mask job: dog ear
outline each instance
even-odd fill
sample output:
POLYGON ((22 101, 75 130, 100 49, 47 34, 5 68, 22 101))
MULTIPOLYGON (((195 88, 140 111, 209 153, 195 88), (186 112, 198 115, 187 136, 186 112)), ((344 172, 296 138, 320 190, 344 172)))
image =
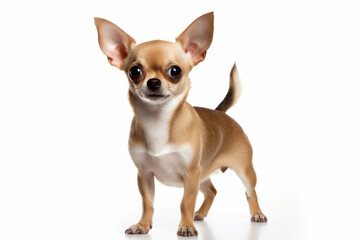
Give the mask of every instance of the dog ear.
POLYGON ((95 23, 98 33, 98 38, 99 44, 101 49, 108 58, 110 64, 118 68, 123 69, 124 67, 124 63, 132 46, 135 45, 135 40, 121 29, 117 26, 109 21, 99 18, 94 18, 95 23))
POLYGON ((207 49, 210 47, 213 38, 214 24, 214 13, 210 12, 201 16, 194 21, 176 38, 176 42, 180 43, 182 47, 185 52, 190 54, 192 60, 194 65, 196 65, 205 59, 207 49))

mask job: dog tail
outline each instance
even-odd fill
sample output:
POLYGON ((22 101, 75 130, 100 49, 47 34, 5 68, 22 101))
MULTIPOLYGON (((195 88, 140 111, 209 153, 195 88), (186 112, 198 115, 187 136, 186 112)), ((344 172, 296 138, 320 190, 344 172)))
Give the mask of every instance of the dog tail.
POLYGON ((234 105, 237 101, 241 94, 241 83, 239 75, 237 70, 236 63, 235 63, 232 68, 230 74, 230 79, 229 88, 227 93, 225 97, 222 101, 217 107, 216 110, 220 111, 225 112, 234 105))

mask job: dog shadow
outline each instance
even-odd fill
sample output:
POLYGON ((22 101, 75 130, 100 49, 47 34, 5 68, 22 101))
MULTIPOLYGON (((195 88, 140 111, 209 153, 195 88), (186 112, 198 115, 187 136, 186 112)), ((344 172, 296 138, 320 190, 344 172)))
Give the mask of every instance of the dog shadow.
MULTIPOLYGON (((198 221, 194 223, 199 233, 200 235, 201 233, 201 239, 211 240, 215 240, 215 237, 211 229, 212 229, 206 221, 198 221)), ((182 237, 178 237, 178 240, 184 240, 184 238, 182 237)), ((198 237, 194 237, 195 240, 198 237)))
MULTIPOLYGON (((200 239, 213 240, 217 239, 216 238, 212 231, 212 227, 205 221, 200 221, 202 222, 196 222, 196 227, 201 235, 200 239)), ((259 240, 261 233, 264 228, 265 227, 263 226, 267 224, 255 223, 251 222, 248 229, 247 240, 259 240)), ((184 240, 184 237, 178 237, 177 240, 184 240)), ((197 237, 192 237, 194 238, 189 238, 192 239, 197 239, 197 237)))
MULTIPOLYGON (((201 235, 200 239, 213 240, 216 240, 215 236, 212 231, 212 227, 205 221, 200 221, 195 223, 198 231, 201 235)), ((248 231, 247 240, 257 240, 259 239, 264 226, 263 225, 265 224, 254 223, 250 223, 248 231)), ((138 234, 130 235, 126 234, 126 239, 129 240, 152 240, 152 238, 150 234, 144 234, 136 235, 138 234)), ((185 238, 180 236, 177 236, 177 240, 192 239, 199 239, 196 235, 196 237, 189 237, 185 238)))
POLYGON ((126 239, 131 240, 152 240, 152 239, 151 235, 147 234, 126 234, 125 237, 126 235, 126 239))
POLYGON ((250 240, 258 240, 262 230, 264 229, 264 225, 266 225, 266 223, 252 223, 254 222, 250 223, 249 232, 248 230, 248 235, 247 239, 250 240))

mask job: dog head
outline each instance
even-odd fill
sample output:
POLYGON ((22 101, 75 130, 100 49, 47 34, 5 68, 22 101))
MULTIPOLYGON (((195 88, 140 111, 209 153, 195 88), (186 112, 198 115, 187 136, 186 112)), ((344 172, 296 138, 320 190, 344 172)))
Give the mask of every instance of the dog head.
POLYGON ((99 18, 95 18, 95 24, 97 28, 100 48, 108 58, 110 64, 124 71, 128 78, 130 85, 130 91, 136 97, 146 102, 156 104, 160 104, 187 92, 190 86, 189 77, 189 73, 193 67, 205 59, 206 53, 212 41, 213 35, 213 27, 214 17, 213 12, 201 16, 194 21, 176 38, 176 43, 158 40, 147 42, 137 45, 134 39, 120 28, 114 24, 104 19, 99 18))

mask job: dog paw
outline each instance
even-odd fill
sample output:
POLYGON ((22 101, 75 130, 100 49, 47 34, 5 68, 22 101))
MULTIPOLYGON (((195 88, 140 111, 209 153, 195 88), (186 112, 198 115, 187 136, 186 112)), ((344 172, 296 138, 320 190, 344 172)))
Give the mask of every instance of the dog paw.
POLYGON ((179 227, 177 234, 178 236, 189 237, 193 236, 197 236, 198 234, 197 229, 196 231, 195 227, 179 227))
POLYGON ((266 216, 262 214, 254 214, 253 216, 252 214, 251 221, 254 222, 267 222, 268 220, 266 216))
POLYGON ((197 221, 202 221, 203 220, 205 216, 203 214, 199 213, 195 213, 194 220, 197 221))
POLYGON ((145 234, 149 232, 149 231, 152 227, 151 225, 145 226, 144 224, 144 226, 140 224, 135 224, 137 225, 132 225, 132 226, 125 230, 125 234, 145 234))

